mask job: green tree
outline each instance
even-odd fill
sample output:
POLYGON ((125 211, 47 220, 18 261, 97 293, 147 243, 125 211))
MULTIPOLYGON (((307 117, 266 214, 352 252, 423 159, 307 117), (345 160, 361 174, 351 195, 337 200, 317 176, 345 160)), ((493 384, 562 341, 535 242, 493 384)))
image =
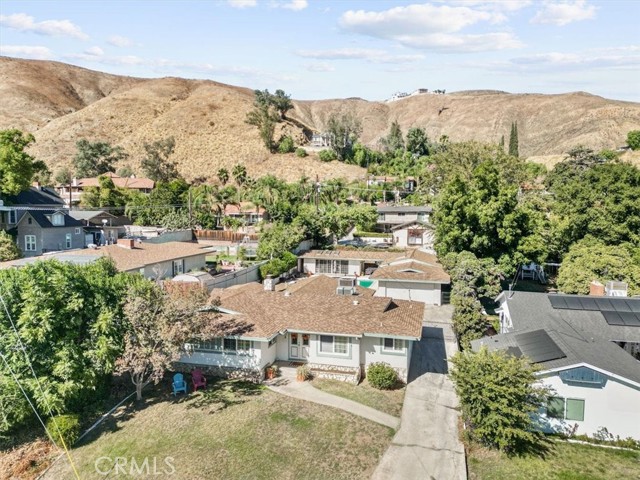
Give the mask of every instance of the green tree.
POLYGON ((111 212, 116 215, 120 215, 124 212, 124 208, 129 200, 129 196, 126 190, 115 186, 111 177, 105 176, 98 176, 99 187, 88 187, 81 197, 81 206, 85 208, 123 207, 111 212))
POLYGON ((381 139, 381 143, 386 150, 391 153, 401 150, 404 151, 405 145, 401 128, 397 121, 393 121, 390 127, 390 130, 387 136, 381 139))
POLYGON ((329 162, 337 159, 338 158, 334 150, 324 149, 325 150, 320 150, 318 153, 318 158, 323 162, 329 162))
POLYGON ((229 171, 225 168, 220 168, 217 173, 217 176, 223 186, 229 181, 229 171))
POLYGON ((628 283, 629 295, 640 295, 640 248, 633 247, 629 244, 619 245, 606 245, 592 238, 586 238, 572 245, 563 260, 559 271, 557 281, 558 289, 564 293, 571 294, 588 294, 590 282, 596 280, 604 284, 609 281, 620 281, 628 283))
POLYGON ((295 149, 295 145, 293 140, 290 135, 285 135, 281 140, 279 143, 278 148, 278 152, 282 154, 290 153, 294 151, 295 149))
POLYGON ((95 177, 110 172, 115 172, 115 164, 129 157, 121 146, 113 146, 107 142, 91 142, 85 139, 80 139, 76 144, 77 152, 73 159, 73 165, 77 176, 82 177, 95 177))
POLYGON ((513 122, 511 128, 509 143, 509 152, 508 150, 509 155, 515 157, 519 157, 519 150, 518 131, 517 122, 513 122))
POLYGON ((290 95, 287 95, 283 90, 277 89, 271 99, 272 104, 278 112, 281 119, 284 119, 287 111, 294 107, 290 99, 290 95))
POLYGON ((429 141, 424 129, 418 127, 414 127, 409 129, 406 136, 406 148, 408 152, 419 157, 425 156, 429 155, 429 141))
POLYGON ((35 141, 33 135, 24 133, 16 129, 0 130, 0 195, 16 195, 22 191, 28 189, 32 182, 34 175, 38 172, 46 170, 46 166, 42 161, 37 161, 24 150, 35 141))
POLYGON ((121 177, 124 178, 132 177, 135 173, 131 167, 126 165, 117 170, 116 174, 121 177))
POLYGON ((246 115, 246 123, 257 127, 259 132, 260 137, 268 151, 273 153, 275 149, 275 145, 273 139, 276 124, 280 119, 277 111, 268 103, 258 104, 246 115))
POLYGON ((12 260, 20 258, 22 254, 21 250, 13 239, 11 235, 4 231, 0 229, 0 262, 12 260))
POLYGON ((298 246, 305 237, 305 228, 299 224, 287 224, 280 222, 274 222, 262 232, 257 251, 257 258, 261 260, 277 258, 282 258, 285 252, 290 252, 298 246))
POLYGON ((142 159, 141 166, 143 171, 147 177, 157 182, 170 182, 176 179, 181 178, 177 169, 177 163, 171 159, 175 149, 175 141, 174 137, 167 137, 167 138, 149 143, 144 143, 144 148, 147 155, 142 159))
POLYGON ((514 454, 526 452, 540 445, 542 434, 535 430, 533 416, 546 402, 550 392, 541 386, 535 375, 536 369, 524 358, 518 358, 508 355, 501 351, 488 351, 484 346, 477 353, 469 352, 457 353, 452 360, 454 367, 451 374, 460 403, 468 437, 486 446, 514 454))
POLYGON ((634 130, 627 133, 627 143, 629 147, 633 150, 637 150, 640 149, 640 130, 634 130))
POLYGON ((362 126, 360 120, 351 113, 347 113, 340 115, 334 113, 328 118, 326 130, 330 136, 331 140, 331 148, 335 153, 338 160, 343 161, 351 157, 353 145, 356 143, 362 131, 362 126))
POLYGON ((505 139, 504 135, 502 135, 499 144, 499 148, 504 151, 505 143, 505 139))
POLYGON ((247 178, 247 171, 245 166, 241 164, 237 164, 233 167, 232 174, 233 176, 235 181, 238 186, 242 186, 246 182, 247 178))

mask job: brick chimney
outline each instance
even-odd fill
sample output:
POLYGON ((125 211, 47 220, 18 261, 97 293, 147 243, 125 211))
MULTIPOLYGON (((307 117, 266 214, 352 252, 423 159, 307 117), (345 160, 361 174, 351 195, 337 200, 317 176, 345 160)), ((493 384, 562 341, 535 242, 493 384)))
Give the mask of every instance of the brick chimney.
POLYGON ((590 283, 589 287, 590 287, 589 295, 592 296, 604 296, 605 294, 605 287, 603 284, 596 280, 595 280, 590 283))
POLYGON ((117 241, 117 245, 121 247, 129 249, 133 249, 134 248, 135 240, 133 239, 118 239, 117 241))

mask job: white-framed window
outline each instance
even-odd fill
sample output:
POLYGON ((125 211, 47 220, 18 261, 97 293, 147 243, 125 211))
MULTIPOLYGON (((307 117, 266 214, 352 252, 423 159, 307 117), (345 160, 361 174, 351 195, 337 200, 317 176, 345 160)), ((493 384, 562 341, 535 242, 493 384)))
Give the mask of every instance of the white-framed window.
POLYGON ((51 221, 52 225, 57 226, 63 226, 64 224, 64 215, 60 213, 56 213, 52 215, 51 221))
POLYGON ((34 235, 25 235, 24 239, 25 241, 25 251, 36 251, 36 236, 34 235))
POLYGON ((9 209, 7 218, 8 222, 6 223, 11 224, 15 224, 17 221, 17 211, 15 210, 10 210, 9 209))
POLYGON ((83 229, 80 228, 75 228, 75 234, 77 235, 81 234, 81 230, 83 229))
POLYGON ((319 349, 321 353, 329 354, 346 355, 349 353, 349 342, 348 337, 342 336, 338 336, 320 335, 320 345, 319 349))
POLYGON ((401 339, 391 338, 384 338, 383 340, 382 351, 392 353, 403 353, 406 348, 406 341, 401 339))
POLYGON ((184 259, 179 259, 181 260, 174 260, 173 263, 173 276, 179 275, 183 273, 184 273, 184 259))
POLYGON ((585 399, 578 399, 559 397, 550 397, 546 407, 547 417, 565 420, 578 421, 584 421, 585 399))
POLYGON ((69 233, 65 235, 65 249, 71 249, 72 247, 72 234, 69 233))
POLYGON ((316 269, 315 273, 339 274, 344 275, 348 275, 348 260, 338 260, 320 259, 316 259, 316 269))
POLYGON ((194 351, 210 352, 217 353, 226 353, 242 355, 251 355, 252 343, 250 340, 246 340, 233 338, 225 338, 219 337, 204 341, 199 341, 192 344, 194 351))

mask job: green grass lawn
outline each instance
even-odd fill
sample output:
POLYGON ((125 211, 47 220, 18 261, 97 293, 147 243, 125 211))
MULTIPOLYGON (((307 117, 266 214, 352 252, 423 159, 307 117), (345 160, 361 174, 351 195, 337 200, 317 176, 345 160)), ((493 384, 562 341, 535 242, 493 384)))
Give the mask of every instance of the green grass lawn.
MULTIPOLYGON (((124 408, 102 426, 98 432, 71 450, 81 478, 107 478, 96 472, 95 461, 101 457, 135 457, 137 463, 156 457, 158 468, 163 468, 165 457, 172 457, 176 472, 170 479, 292 479, 296 478, 339 479, 369 478, 392 438, 393 433, 391 429, 341 411, 280 395, 261 386, 239 381, 219 381, 209 385, 208 390, 175 399, 168 394, 169 387, 165 385, 141 405, 124 408)), ((50 480, 74 478, 67 463, 61 458, 44 478, 50 480)), ((165 478, 152 475, 152 470, 148 476, 142 475, 134 478, 165 478)), ((109 465, 109 460, 102 460, 101 469, 109 465)))
POLYGON ((314 379, 311 384, 318 389, 341 397, 346 398, 397 417, 400 417, 405 391, 405 387, 392 390, 382 390, 376 389, 369 385, 366 379, 357 386, 340 381, 324 379, 314 379))
POLYGON ((608 449, 588 445, 572 444, 561 442, 553 442, 544 458, 536 456, 515 457, 511 458, 498 452, 486 450, 475 446, 470 449, 467 459, 470 480, 611 480, 640 480, 640 452, 608 449))

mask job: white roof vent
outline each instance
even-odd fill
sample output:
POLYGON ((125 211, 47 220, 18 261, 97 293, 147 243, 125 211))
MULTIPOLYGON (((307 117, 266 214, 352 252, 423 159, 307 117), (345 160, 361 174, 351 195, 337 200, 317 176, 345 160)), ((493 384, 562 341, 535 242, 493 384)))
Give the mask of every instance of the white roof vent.
POLYGON ((605 295, 613 297, 628 297, 628 285, 626 282, 608 281, 605 287, 605 295))

